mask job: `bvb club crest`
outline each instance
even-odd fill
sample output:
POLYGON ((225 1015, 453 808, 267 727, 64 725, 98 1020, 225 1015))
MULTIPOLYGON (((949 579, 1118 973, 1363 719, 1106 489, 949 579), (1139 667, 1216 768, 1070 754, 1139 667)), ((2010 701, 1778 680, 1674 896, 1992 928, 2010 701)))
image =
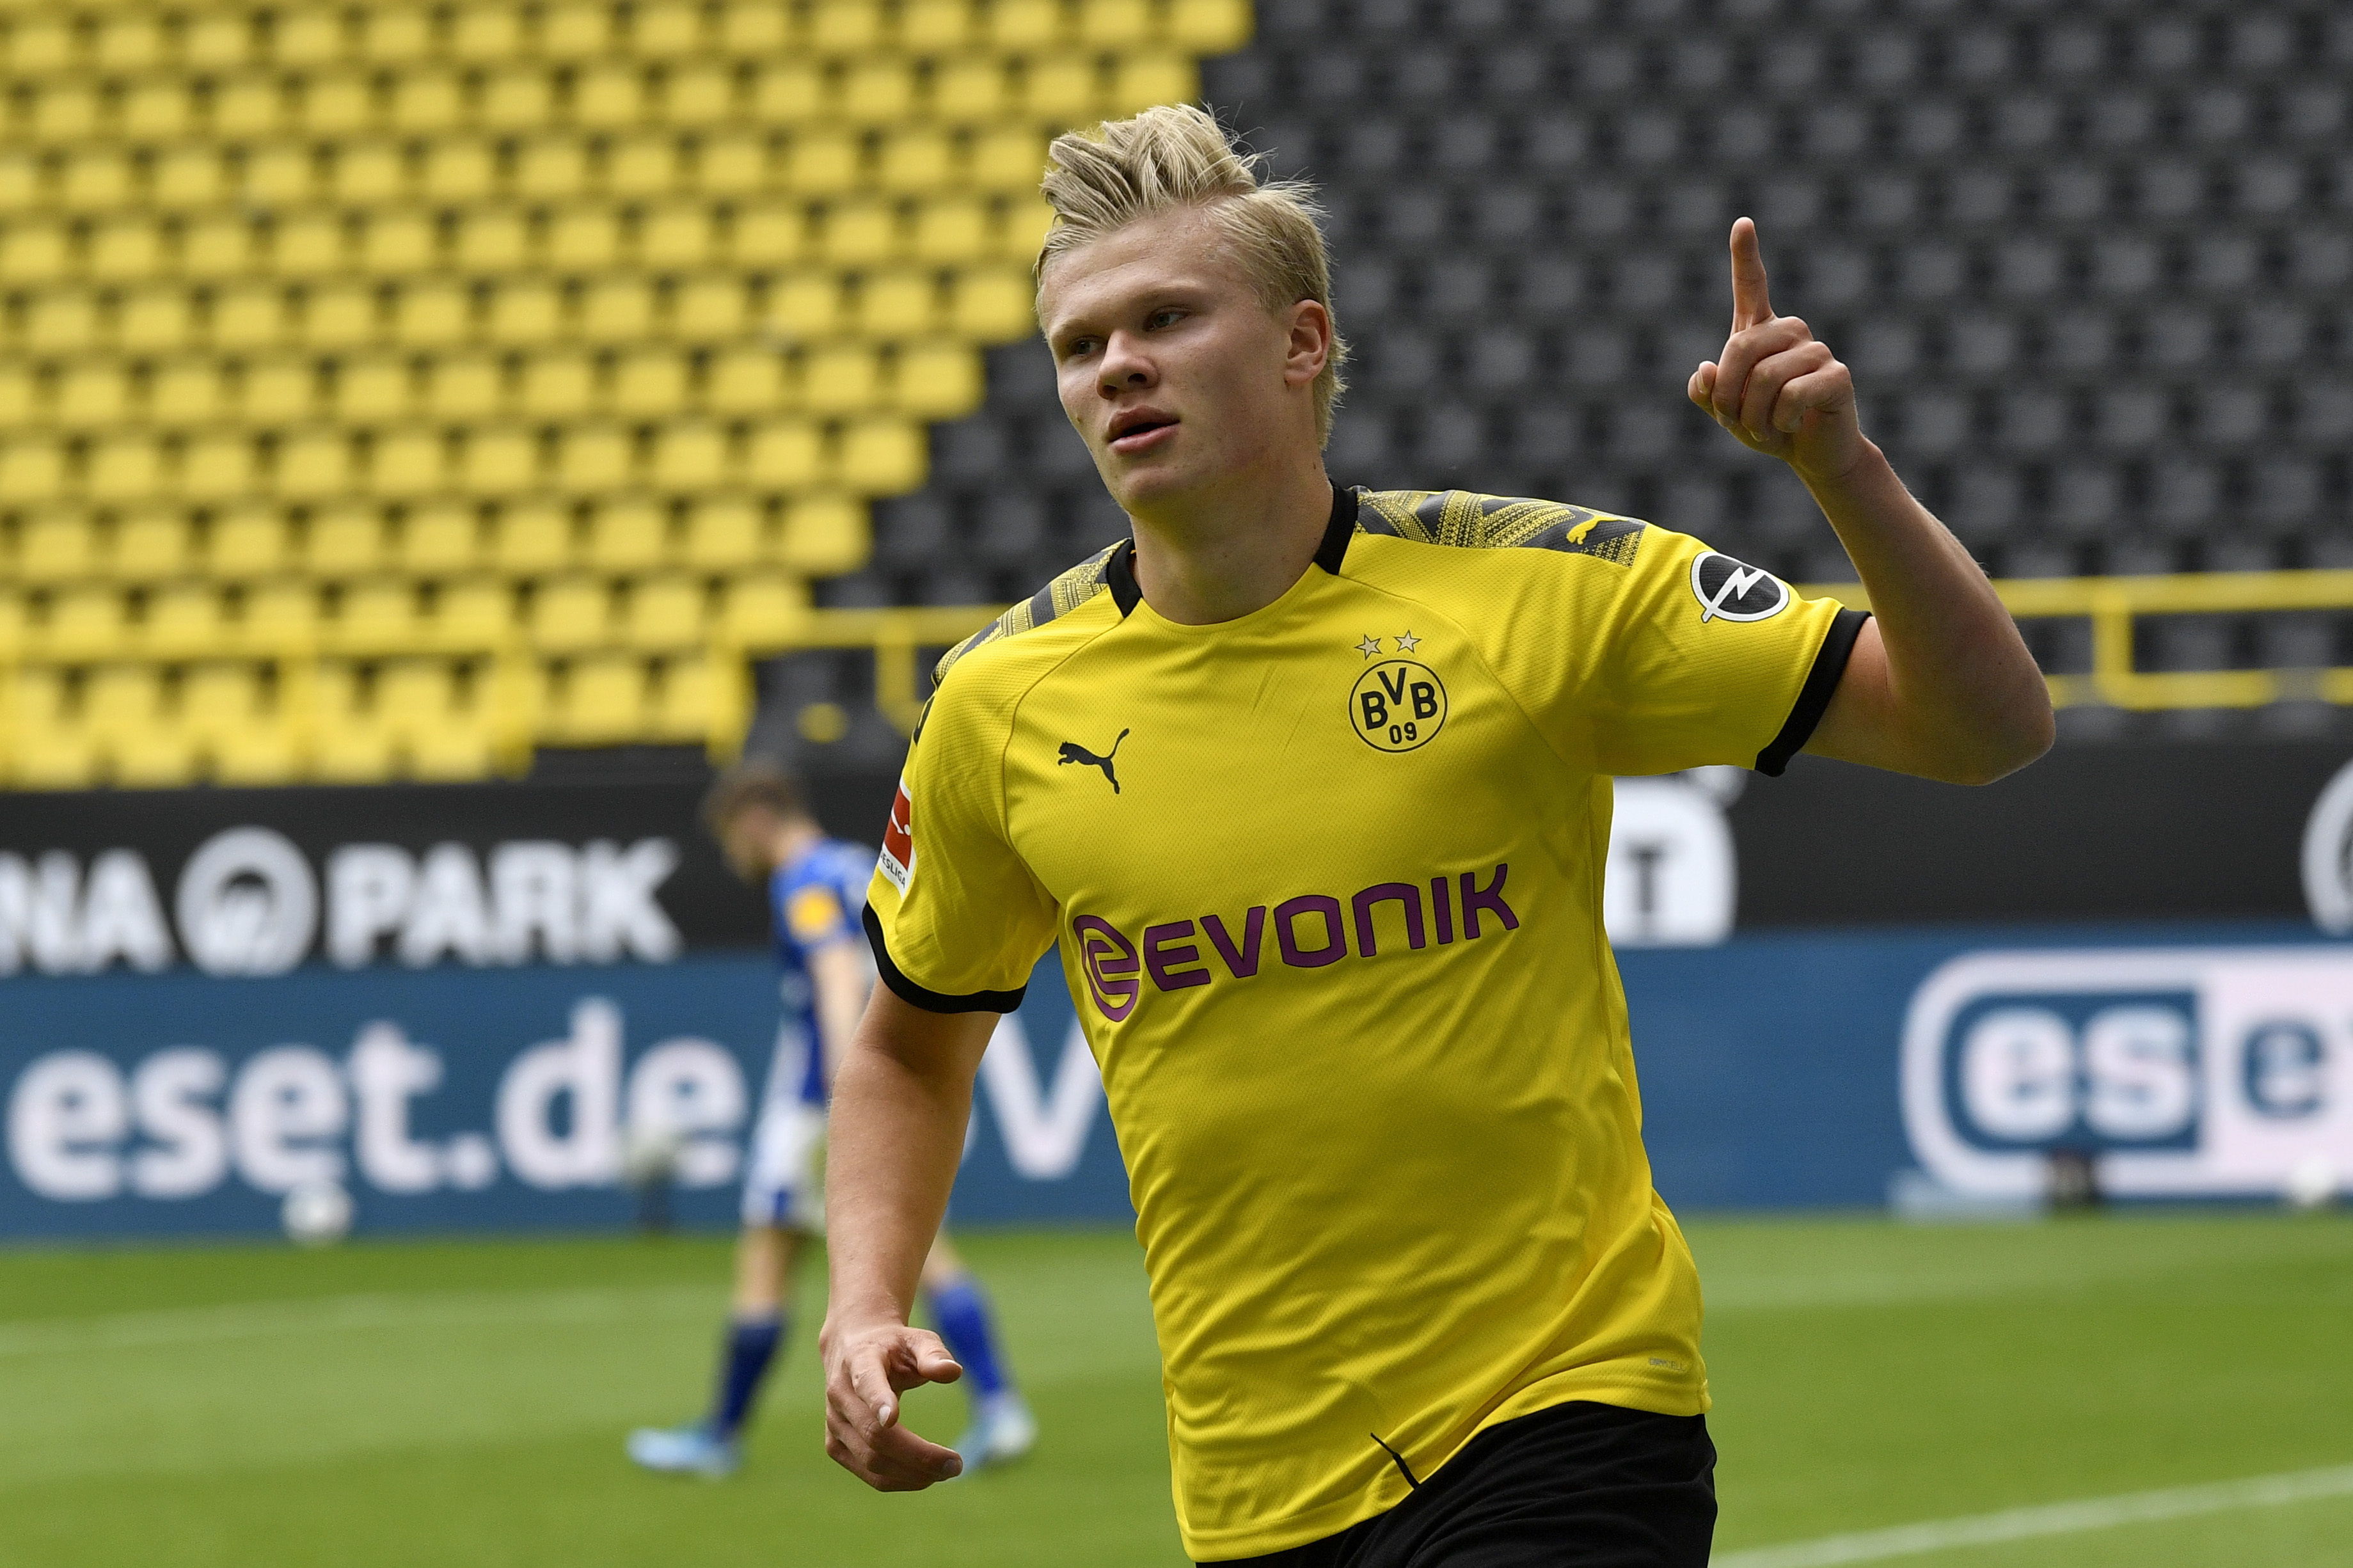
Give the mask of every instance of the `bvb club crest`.
POLYGON ((1373 663, 1360 672, 1348 697, 1349 718, 1360 738, 1376 749, 1392 753, 1412 751, 1427 743, 1442 729, 1448 711, 1447 691, 1435 670, 1412 659, 1392 658, 1373 663))

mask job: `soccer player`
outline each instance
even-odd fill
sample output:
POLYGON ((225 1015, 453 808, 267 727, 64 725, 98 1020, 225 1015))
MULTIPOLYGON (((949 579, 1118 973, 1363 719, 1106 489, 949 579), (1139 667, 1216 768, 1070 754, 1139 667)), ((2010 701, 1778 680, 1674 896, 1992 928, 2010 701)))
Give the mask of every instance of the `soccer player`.
MULTIPOLYGON (((627 1441, 629 1457, 647 1468, 723 1478, 739 1468, 742 1429, 787 1329, 786 1301, 808 1238, 822 1224, 818 1163, 825 1136, 828 1083, 872 987, 873 972, 857 925, 876 859, 871 850, 828 837, 805 809, 793 777, 770 765, 746 762, 721 775, 705 804, 705 819, 738 875, 767 884, 786 1016, 777 1039, 748 1163, 731 1313, 712 1404, 703 1420, 680 1428, 636 1430, 627 1441)), ((974 1468, 1019 1458, 1035 1444, 1035 1422, 1005 1368, 987 1298, 944 1236, 939 1236, 922 1265, 922 1286, 932 1318, 969 1378, 973 1424, 956 1446, 964 1464, 974 1468)))
POLYGON ((1043 190, 1058 214, 1037 266, 1038 311, 1064 406, 1134 531, 952 654, 914 742, 863 921, 883 976, 838 1079, 830 1159, 834 1269, 824 1341, 830 1453, 877 1489, 916 1489, 956 1473, 957 1458, 902 1425, 902 1392, 955 1372, 951 1350, 907 1323, 924 1251, 950 1189, 977 1059, 1041 951, 1058 940, 1129 1169, 1164 1369, 1177 1527, 1194 1559, 1376 1568, 1569 1564, 1683 1568, 1706 1561, 1715 1513, 1696 1270, 1646 1163, 1626 1011, 1600 916, 1613 777, 1733 763, 1777 774, 1799 750, 1952 782, 1986 783, 2038 756, 2053 733, 2044 683, 1983 574, 1859 430, 1850 374, 1798 320, 1772 311, 1753 225, 1733 225, 1733 331, 1688 393, 1747 447, 1788 462, 1817 499, 1870 592, 1873 616, 1815 600, 1683 534, 1598 509, 1486 495, 1335 489, 1321 462, 1340 368, 1324 245, 1303 188, 1263 183, 1205 112, 1168 107, 1056 141, 1043 190))

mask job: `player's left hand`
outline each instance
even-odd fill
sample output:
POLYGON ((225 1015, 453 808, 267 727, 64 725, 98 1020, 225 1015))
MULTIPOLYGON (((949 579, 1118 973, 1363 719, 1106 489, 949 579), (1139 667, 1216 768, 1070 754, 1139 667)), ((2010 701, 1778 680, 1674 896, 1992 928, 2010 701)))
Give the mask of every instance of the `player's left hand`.
POLYGON ((1768 300, 1767 278, 1754 222, 1744 216, 1733 223, 1730 239, 1734 311, 1731 332, 1718 361, 1702 363, 1691 377, 1687 395, 1746 446, 1788 462, 1804 479, 1831 479, 1847 472, 1866 449, 1858 419, 1851 373, 1797 316, 1775 316, 1768 300))

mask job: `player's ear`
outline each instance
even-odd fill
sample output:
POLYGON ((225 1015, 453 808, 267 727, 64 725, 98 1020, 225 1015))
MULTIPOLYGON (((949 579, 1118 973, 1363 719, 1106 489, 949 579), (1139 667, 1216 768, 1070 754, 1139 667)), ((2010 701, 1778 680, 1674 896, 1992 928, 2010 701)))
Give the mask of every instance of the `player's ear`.
POLYGON ((1312 383, 1322 372, 1330 356, 1334 332, 1332 315, 1326 307, 1314 300, 1302 300, 1291 306, 1285 317, 1289 335, 1283 376, 1288 384, 1297 385, 1312 383))

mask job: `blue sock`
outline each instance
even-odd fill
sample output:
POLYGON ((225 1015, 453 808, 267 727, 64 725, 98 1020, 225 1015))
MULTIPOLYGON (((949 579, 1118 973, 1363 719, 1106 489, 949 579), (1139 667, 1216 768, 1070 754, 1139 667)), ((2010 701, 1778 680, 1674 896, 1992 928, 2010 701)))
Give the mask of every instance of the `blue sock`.
POLYGON ((733 1440, 744 1424, 786 1330, 782 1314, 732 1319, 727 1332, 720 1382, 711 1420, 712 1429, 720 1438, 733 1440))
POLYGON ((1008 1390, 1011 1386, 998 1357, 989 1306, 976 1281, 967 1276, 928 1293, 932 1315, 950 1352, 964 1368, 976 1405, 1008 1390))

